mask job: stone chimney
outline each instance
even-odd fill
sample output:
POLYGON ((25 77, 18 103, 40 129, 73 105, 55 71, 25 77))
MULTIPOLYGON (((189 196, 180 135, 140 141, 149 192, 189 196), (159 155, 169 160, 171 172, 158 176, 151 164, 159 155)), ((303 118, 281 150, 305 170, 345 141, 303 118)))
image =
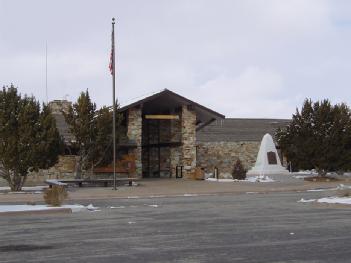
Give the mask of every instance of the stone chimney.
POLYGON ((67 113, 69 108, 72 104, 72 102, 65 100, 54 100, 48 103, 48 104, 53 114, 61 114, 61 111, 63 111, 67 113))

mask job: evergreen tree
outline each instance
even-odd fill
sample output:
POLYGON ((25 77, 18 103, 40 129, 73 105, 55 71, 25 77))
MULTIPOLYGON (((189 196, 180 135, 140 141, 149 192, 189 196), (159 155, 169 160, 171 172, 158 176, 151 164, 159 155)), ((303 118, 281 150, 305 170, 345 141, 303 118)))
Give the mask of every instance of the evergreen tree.
POLYGON ((240 159, 238 158, 235 163, 234 166, 232 173, 233 180, 234 179, 241 180, 245 180, 246 176, 246 172, 247 172, 242 163, 240 159))
MULTIPOLYGON (((109 164, 112 160, 112 113, 110 109, 106 107, 96 110, 96 105, 91 101, 88 90, 86 92, 82 92, 77 101, 73 106, 69 108, 68 113, 63 113, 66 121, 68 124, 72 133, 75 137, 75 141, 74 145, 78 150, 79 157, 76 168, 76 176, 80 179, 82 170, 87 170, 102 164, 109 164)), ((121 119, 121 115, 117 114, 116 117, 116 129, 117 137, 120 133, 119 130, 121 119)))
POLYGON ((278 129, 276 136, 277 141, 282 149, 283 153, 292 164, 299 169, 316 169, 320 175, 324 176, 328 171, 334 171, 347 170, 351 168, 351 118, 350 109, 344 104, 333 105, 327 100, 313 103, 311 100, 305 100, 300 113, 298 109, 293 116, 291 122, 285 129, 278 129))
POLYGON ((20 191, 26 180, 29 171, 38 171, 38 169, 48 168, 57 162, 61 143, 61 139, 56 128, 56 123, 47 107, 44 104, 42 112, 39 104, 34 97, 28 97, 26 96, 22 98, 15 87, 12 84, 9 88, 5 87, 0 92, 0 156, 1 176, 8 181, 12 191, 20 191))
MULTIPOLYGON (((96 116, 96 132, 94 160, 94 167, 104 165, 110 164, 113 160, 113 149, 112 126, 113 113, 111 109, 105 106, 97 111, 96 116)), ((116 102, 116 142, 120 141, 120 140, 124 133, 123 129, 121 125, 122 117, 118 112, 118 105, 116 102)))

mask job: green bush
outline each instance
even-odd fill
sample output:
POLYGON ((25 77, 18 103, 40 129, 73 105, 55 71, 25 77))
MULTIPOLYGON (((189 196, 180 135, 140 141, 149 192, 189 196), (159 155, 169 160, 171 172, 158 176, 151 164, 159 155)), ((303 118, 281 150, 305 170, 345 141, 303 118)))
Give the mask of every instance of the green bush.
POLYGON ((54 186, 51 188, 49 188, 45 190, 44 195, 44 199, 46 203, 47 204, 51 206, 61 206, 62 203, 68 196, 66 189, 65 190, 64 186, 54 186))
POLYGON ((246 177, 246 172, 247 172, 243 166, 241 160, 239 159, 235 162, 234 167, 232 173, 233 180, 234 179, 240 180, 244 180, 246 177))

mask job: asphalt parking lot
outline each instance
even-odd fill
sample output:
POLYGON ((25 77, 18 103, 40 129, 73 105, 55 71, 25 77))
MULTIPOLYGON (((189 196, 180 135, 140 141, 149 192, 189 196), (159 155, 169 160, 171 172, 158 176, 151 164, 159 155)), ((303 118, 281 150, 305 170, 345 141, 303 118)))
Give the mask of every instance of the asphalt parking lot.
MULTIPOLYGON (((302 197, 306 199, 325 196, 327 192, 298 192, 287 193, 214 195, 208 196, 193 196, 162 198, 95 200, 93 204, 100 207, 101 211, 56 215, 29 215, 0 217, 0 262, 271 262, 351 262, 351 219, 351 209, 314 205, 310 203, 297 203, 302 197)), ((87 204, 86 200, 79 203, 87 204)))

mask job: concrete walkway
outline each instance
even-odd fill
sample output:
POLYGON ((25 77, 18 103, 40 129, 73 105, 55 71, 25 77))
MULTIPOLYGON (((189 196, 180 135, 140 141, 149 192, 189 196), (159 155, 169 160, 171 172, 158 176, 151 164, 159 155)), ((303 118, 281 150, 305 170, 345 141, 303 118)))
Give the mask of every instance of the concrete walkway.
MULTIPOLYGON (((67 202, 71 202, 77 200, 85 200, 108 199, 119 198, 156 197, 171 197, 193 195, 204 195, 237 194, 250 192, 257 193, 282 192, 304 191, 321 188, 333 188, 340 184, 351 184, 350 179, 341 180, 336 182, 320 183, 322 182, 307 182, 301 179, 296 179, 282 180, 276 182, 268 183, 233 182, 229 183, 187 180, 185 179, 145 179, 139 182, 139 185, 131 187, 125 186, 118 187, 117 191, 112 190, 111 187, 96 187, 68 188, 69 196, 67 202)), ((9 203, 13 202, 22 203, 34 203, 43 201, 43 195, 36 193, 20 193, 16 194, 8 193, 0 193, 0 203, 9 203)))

